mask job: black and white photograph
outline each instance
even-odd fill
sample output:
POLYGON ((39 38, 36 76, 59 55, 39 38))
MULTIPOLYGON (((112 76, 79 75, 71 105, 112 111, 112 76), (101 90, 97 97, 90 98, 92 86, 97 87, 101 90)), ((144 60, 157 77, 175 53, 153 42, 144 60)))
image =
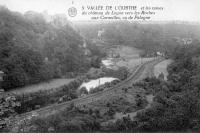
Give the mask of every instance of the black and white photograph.
POLYGON ((200 0, 0 0, 0 133, 200 133, 200 14, 200 0))

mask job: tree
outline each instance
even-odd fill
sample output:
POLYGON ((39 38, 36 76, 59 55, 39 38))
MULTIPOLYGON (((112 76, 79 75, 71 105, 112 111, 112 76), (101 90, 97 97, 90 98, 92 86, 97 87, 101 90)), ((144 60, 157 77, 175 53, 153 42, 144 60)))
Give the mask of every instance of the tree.
POLYGON ((109 109, 107 113, 111 118, 112 118, 115 113, 114 109, 112 108, 114 107, 109 107, 109 109))
POLYGON ((164 76, 163 72, 161 72, 158 77, 158 79, 163 80, 164 80, 164 76))
MULTIPOLYGON (((64 76, 70 72, 76 73, 83 72, 87 71, 90 66, 90 61, 84 53, 84 51, 81 46, 83 43, 83 39, 72 27, 67 24, 61 25, 56 24, 56 29, 54 23, 47 23, 42 15, 38 13, 32 12, 28 12, 23 15, 19 13, 12 12, 7 9, 0 7, 3 10, 0 10, 0 19, 2 24, 0 34, 0 70, 4 71, 6 76, 3 85, 4 90, 9 90, 18 87, 24 86, 30 84, 36 83, 53 78, 64 76)), ((99 62, 99 58, 95 61, 99 62)))
POLYGON ((81 87, 79 91, 80 93, 81 94, 88 94, 88 92, 86 88, 87 87, 82 87, 82 89, 81 87))

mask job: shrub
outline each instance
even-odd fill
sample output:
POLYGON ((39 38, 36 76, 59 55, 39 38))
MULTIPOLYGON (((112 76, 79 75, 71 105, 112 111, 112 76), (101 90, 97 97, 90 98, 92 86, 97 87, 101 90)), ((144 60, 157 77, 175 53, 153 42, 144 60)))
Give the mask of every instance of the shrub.
POLYGON ((83 79, 77 79, 73 81, 66 85, 61 86, 61 87, 49 90, 45 90, 37 92, 29 93, 17 96, 17 100, 21 102, 21 106, 17 108, 16 109, 17 112, 20 113, 28 112, 37 108, 35 107, 40 107, 40 108, 45 106, 59 102, 62 102, 74 99, 78 97, 77 92, 78 87, 81 85, 83 79), (62 100, 59 99, 62 98, 62 100))

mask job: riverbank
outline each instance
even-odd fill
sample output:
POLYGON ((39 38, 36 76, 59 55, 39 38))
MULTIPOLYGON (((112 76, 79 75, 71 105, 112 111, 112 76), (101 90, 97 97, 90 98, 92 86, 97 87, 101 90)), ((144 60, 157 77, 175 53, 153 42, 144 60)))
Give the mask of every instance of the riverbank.
POLYGON ((29 85, 24 87, 13 89, 7 92, 10 92, 16 94, 31 93, 39 91, 48 90, 52 89, 53 88, 57 88, 59 87, 67 84, 74 80, 72 77, 71 79, 65 78, 62 78, 58 79, 53 79, 49 81, 44 82, 36 84, 29 85))

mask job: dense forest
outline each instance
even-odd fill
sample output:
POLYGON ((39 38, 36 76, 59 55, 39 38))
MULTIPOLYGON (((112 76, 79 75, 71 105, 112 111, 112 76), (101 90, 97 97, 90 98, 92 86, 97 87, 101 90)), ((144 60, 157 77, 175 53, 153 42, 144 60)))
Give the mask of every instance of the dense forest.
POLYGON ((73 29, 70 23, 66 20, 58 19, 59 18, 53 19, 49 22, 45 19, 45 15, 39 13, 33 12, 28 12, 23 15, 19 13, 10 11, 4 7, 0 7, 0 70, 5 73, 4 81, 2 87, 6 90, 10 89, 51 79, 56 78, 63 76, 74 75, 74 73, 82 73, 88 70, 92 66, 99 67, 99 63, 100 63, 98 58, 102 56, 102 53, 92 44, 86 40, 86 41, 73 29), (88 47, 83 47, 84 42, 89 43, 88 47), (89 50, 89 54, 85 53, 89 50), (61 23, 64 21, 66 23, 61 23))
POLYGON ((175 45, 180 45, 184 44, 183 40, 186 39, 191 39, 193 43, 197 43, 200 37, 200 26, 197 24, 169 22, 163 23, 156 22, 154 23, 141 23, 124 21, 120 21, 118 22, 106 22, 100 23, 91 22, 75 23, 75 25, 79 28, 80 32, 81 33, 87 38, 89 38, 93 40, 97 39, 97 35, 102 41, 105 41, 111 43, 109 44, 119 45, 123 44, 124 45, 133 46, 137 48, 142 49, 146 52, 146 54, 156 51, 158 51, 166 53, 171 54, 171 51, 177 46, 175 45), (101 32, 100 36, 98 36, 99 34, 101 32))

